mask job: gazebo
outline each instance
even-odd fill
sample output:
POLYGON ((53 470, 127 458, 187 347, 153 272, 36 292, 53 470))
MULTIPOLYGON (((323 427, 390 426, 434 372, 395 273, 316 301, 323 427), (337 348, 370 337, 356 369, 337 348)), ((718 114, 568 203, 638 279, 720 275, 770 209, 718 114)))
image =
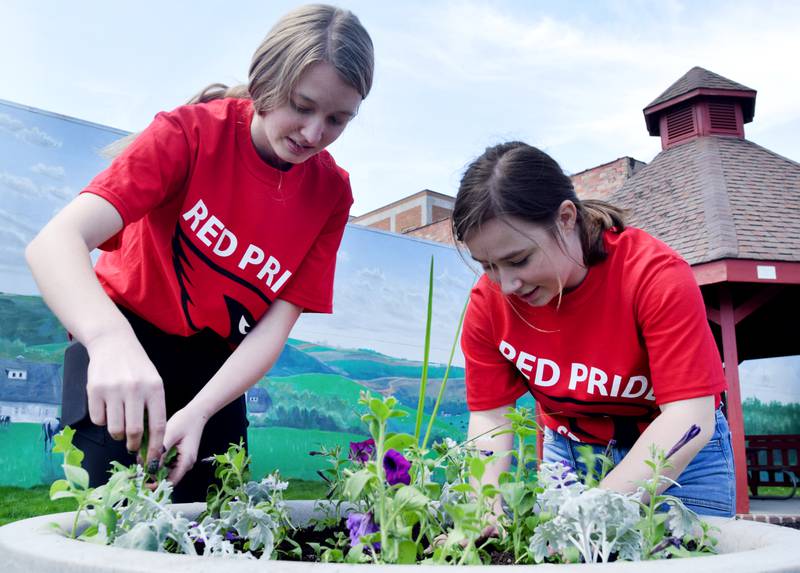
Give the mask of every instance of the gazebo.
POLYGON ((684 75, 643 110, 649 135, 661 137, 662 151, 609 197, 610 202, 631 209, 633 225, 644 229, 675 249, 691 264, 705 300, 708 318, 720 349, 729 386, 726 407, 732 433, 737 483, 737 513, 749 512, 744 432, 738 366, 742 360, 800 354, 800 338, 797 327, 800 313, 800 164, 745 139, 744 124, 753 121, 757 91, 696 66, 684 75))

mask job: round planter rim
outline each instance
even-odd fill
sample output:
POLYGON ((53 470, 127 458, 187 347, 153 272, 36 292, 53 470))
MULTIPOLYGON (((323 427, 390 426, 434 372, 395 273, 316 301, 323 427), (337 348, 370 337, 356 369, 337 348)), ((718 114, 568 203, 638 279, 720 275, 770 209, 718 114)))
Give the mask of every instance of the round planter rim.
MULTIPOLYGON (((247 573, 264 570, 265 563, 256 560, 211 558, 140 551, 77 541, 66 537, 50 525, 55 523, 64 530, 72 526, 74 511, 36 517, 10 523, 0 528, 0 553, 7 572, 24 571, 30 573, 53 571, 64 573, 87 573, 111 571, 117 573, 177 573, 182 571, 247 573)), ((471 566, 470 570, 491 569, 492 573, 518 571, 536 566, 536 571, 586 572, 595 571, 624 571, 663 572, 681 569, 681 573, 698 572, 762 571, 766 572, 800 571, 800 531, 764 523, 745 520, 705 517, 706 521, 719 528, 719 555, 672 560, 659 560, 643 562, 620 562, 604 564, 543 565, 497 565, 471 566)), ((335 563, 330 564, 287 561, 270 561, 269 566, 270 573, 307 573, 310 565, 319 573, 331 573, 358 568, 390 568, 393 573, 439 573, 443 567, 434 565, 354 565, 335 563)), ((313 513, 316 502, 310 499, 286 502, 296 522, 301 523, 313 513)), ((200 513, 205 504, 175 504, 176 508, 190 518, 200 513)))

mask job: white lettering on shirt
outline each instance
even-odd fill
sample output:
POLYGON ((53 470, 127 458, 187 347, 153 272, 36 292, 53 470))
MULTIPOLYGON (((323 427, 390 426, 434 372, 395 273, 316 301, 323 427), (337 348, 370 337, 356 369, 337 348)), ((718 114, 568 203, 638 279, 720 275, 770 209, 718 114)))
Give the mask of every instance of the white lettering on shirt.
POLYGON ((197 233, 197 238, 207 246, 211 246, 211 240, 209 235, 213 238, 218 236, 220 230, 224 228, 224 225, 216 216, 212 215, 203 225, 197 233))
POLYGON ((533 363, 536 361, 536 357, 532 355, 525 352, 520 352, 517 359, 516 364, 518 369, 526 379, 530 379, 530 373, 533 367, 533 363))
POLYGON ((560 369, 556 362, 543 358, 539 358, 537 364, 536 373, 534 383, 536 386, 547 387, 555 385, 558 381, 560 377, 560 369), (550 372, 550 377, 545 380, 545 369, 549 368, 550 372))
POLYGON ((202 200, 198 200, 194 207, 185 213, 183 215, 183 219, 187 221, 192 218, 193 220, 190 226, 192 231, 196 231, 198 224, 208 216, 208 209, 202 200))
POLYGON ((214 247, 213 252, 219 256, 224 257, 228 257, 235 251, 238 244, 238 241, 235 235, 227 229, 223 229, 214 247), (223 243, 227 239, 229 244, 224 248, 222 247, 223 243))
POLYGON ((574 441, 580 441, 580 439, 575 435, 568 430, 565 426, 561 425, 557 428, 557 432, 561 435, 567 436, 569 438, 574 441))
POLYGON ((510 361, 513 361, 516 355, 516 350, 509 344, 505 341, 501 341, 499 348, 500 351, 503 356, 510 361))
MULTIPOLYGON (((610 376, 603 369, 578 362, 572 362, 569 369, 570 374, 566 382, 568 391, 577 392, 578 384, 585 384, 585 394, 632 399, 642 399, 655 402, 655 396, 652 385, 646 376, 640 375, 630 376, 623 386, 623 376, 616 374, 610 376), (611 383, 609 389, 609 379, 611 383)), ((533 373, 533 385, 541 387, 553 387, 562 382, 561 373, 561 367, 554 361, 546 358, 538 357, 523 351, 519 351, 506 341, 502 340, 498 347, 502 356, 514 364, 523 377, 530 380, 533 373)), ((562 434, 567 435, 565 427, 562 434)))
POLYGON ((588 376, 588 369, 586 365, 579 363, 573 363, 571 369, 571 373, 569 382, 569 386, 568 386, 570 390, 575 390, 578 382, 582 382, 586 380, 588 376))
POLYGON ((642 376, 632 376, 629 380, 625 389, 621 395, 621 397, 630 398, 637 398, 643 395, 648 388, 648 382, 646 377, 642 376))
MULTIPOLYGON (((211 248, 211 253, 221 258, 230 257, 240 251, 239 247, 240 243, 235 233, 230 229, 217 217, 210 213, 209 209, 201 198, 191 208, 182 214, 183 221, 189 221, 189 227, 203 245, 211 248)), ((293 274, 291 270, 284 268, 275 256, 269 255, 259 246, 251 243, 247 245, 244 251, 238 259, 237 267, 246 273, 253 273, 255 279, 262 281, 272 292, 277 293, 293 274)))

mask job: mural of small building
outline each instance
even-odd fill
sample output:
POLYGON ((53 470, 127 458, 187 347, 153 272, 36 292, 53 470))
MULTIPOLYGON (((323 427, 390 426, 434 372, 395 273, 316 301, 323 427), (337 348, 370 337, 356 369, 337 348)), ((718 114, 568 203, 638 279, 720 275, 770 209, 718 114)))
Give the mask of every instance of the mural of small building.
POLYGON ((264 413, 272 406, 272 400, 267 390, 260 387, 253 387, 246 392, 247 409, 249 413, 254 414, 264 413))
POLYGON ((39 423, 57 418, 60 410, 62 384, 58 364, 40 363, 32 362, 21 359, 0 359, 0 417, 12 423, 39 423))

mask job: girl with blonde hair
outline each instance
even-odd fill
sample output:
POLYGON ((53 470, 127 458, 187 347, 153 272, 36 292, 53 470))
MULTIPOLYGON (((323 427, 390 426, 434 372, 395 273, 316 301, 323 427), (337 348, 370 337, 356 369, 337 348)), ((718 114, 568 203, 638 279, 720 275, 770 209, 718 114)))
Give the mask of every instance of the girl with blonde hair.
POLYGON ((347 174, 324 149, 342 134, 372 87, 374 50, 369 35, 352 12, 325 5, 308 5, 288 13, 276 23, 253 56, 247 86, 211 85, 186 105, 158 114, 146 130, 118 146, 119 156, 47 224, 27 248, 26 257, 45 300, 75 340, 65 354, 63 422, 76 428, 75 444, 85 451, 92 486, 103 482, 111 460, 131 463, 146 431, 149 435, 147 458, 154 461, 174 445, 179 454, 168 478, 176 484, 174 501, 203 500, 214 473, 210 465, 196 462, 246 438, 247 421, 244 395, 275 363, 300 312, 331 312, 335 259, 353 199, 347 174), (89 253, 97 247, 103 251, 93 270, 89 253))

